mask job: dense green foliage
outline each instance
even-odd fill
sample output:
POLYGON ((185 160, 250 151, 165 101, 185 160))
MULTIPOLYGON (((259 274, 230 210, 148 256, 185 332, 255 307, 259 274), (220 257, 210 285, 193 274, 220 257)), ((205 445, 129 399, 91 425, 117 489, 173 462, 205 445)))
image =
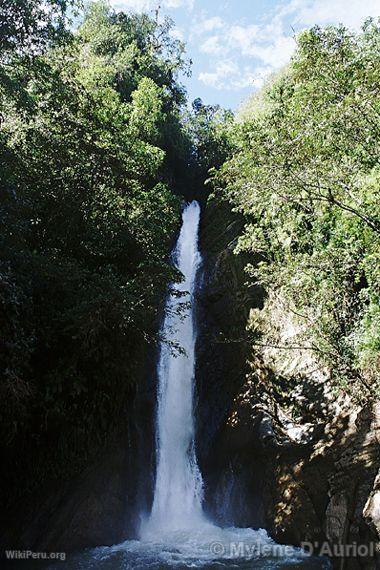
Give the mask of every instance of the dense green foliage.
POLYGON ((298 49, 289 66, 250 101, 236 125, 234 134, 237 151, 225 164, 215 180, 216 194, 228 199, 246 218, 245 232, 240 239, 238 250, 261 256, 260 261, 247 267, 252 279, 263 284, 268 291, 278 291, 287 301, 289 310, 306 323, 304 339, 329 366, 338 384, 346 388, 362 386, 361 395, 378 392, 380 372, 380 202, 379 198, 380 106, 380 27, 369 20, 358 35, 341 28, 314 28, 301 34, 298 40, 298 49))
POLYGON ((16 51, 25 55, 33 55, 42 49, 53 40, 60 41, 66 36, 67 18, 67 8, 75 8, 75 0, 2 0, 0 7, 0 58, 3 62, 16 51))
POLYGON ((229 201, 247 222, 237 248, 253 261, 247 268, 251 280, 281 294, 291 312, 306 323, 304 340, 330 368, 340 387, 364 386, 363 395, 377 392, 380 373, 380 167, 380 28, 370 21, 357 36, 342 28, 311 29, 299 36, 298 49, 290 65, 249 102, 239 120, 234 122, 232 113, 195 99, 191 112, 186 109, 186 94, 177 77, 188 70, 182 43, 170 36, 171 20, 160 22, 145 15, 114 13, 104 3, 90 4, 77 31, 71 32, 65 15, 76 3, 59 0, 6 0, 0 8, 0 328, 1 411, 0 424, 5 492, 12 488, 13 478, 22 493, 29 480, 37 485, 47 477, 73 468, 102 442, 127 412, 147 344, 156 342, 158 317, 165 287, 175 276, 168 254, 179 222, 179 187, 186 197, 205 198, 204 182, 213 174, 214 198, 229 201))
POLYGON ((188 137, 191 142, 191 151, 189 163, 189 170, 187 183, 192 189, 193 193, 198 190, 198 198, 202 199, 202 193, 206 198, 208 192, 204 192, 204 183, 207 182, 210 175, 213 170, 220 168, 227 158, 232 154, 234 147, 233 137, 231 135, 231 130, 233 123, 234 116, 232 112, 224 109, 217 105, 205 105, 200 98, 194 100, 191 111, 184 119, 184 124, 188 137))
MULTIPOLYGON (((19 2, 27 19, 21 40, 13 29, 1 29, 8 53, 1 63, 0 99, 1 109, 0 153, 1 216, 0 271, 1 342, 0 351, 2 409, 0 425, 5 477, 15 478, 22 491, 23 474, 37 484, 51 468, 59 472, 73 455, 84 456, 87 448, 102 440, 125 408, 137 374, 135 369, 147 341, 154 341, 160 300, 173 273, 169 261, 170 247, 178 224, 180 202, 173 191, 175 168, 189 160, 189 142, 180 120, 186 95, 177 78, 180 71, 187 71, 182 44, 170 36, 170 21, 159 23, 145 15, 115 14, 102 4, 90 5, 76 34, 58 28, 46 10, 46 26, 40 25, 39 3, 19 2)), ((65 5, 51 2, 52 7, 65 5)))

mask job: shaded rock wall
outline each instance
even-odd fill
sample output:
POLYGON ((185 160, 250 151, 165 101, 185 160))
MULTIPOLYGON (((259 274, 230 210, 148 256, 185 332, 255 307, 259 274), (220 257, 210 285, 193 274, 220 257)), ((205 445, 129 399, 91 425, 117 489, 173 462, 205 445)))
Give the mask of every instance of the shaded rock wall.
MULTIPOLYGON (((277 299, 273 305, 260 288, 246 289, 243 259, 232 254, 243 222, 238 216, 233 216, 224 205, 210 203, 205 209, 201 230, 201 246, 204 256, 201 284, 197 299, 199 327, 197 362, 198 422, 198 455, 205 483, 206 507, 211 516, 220 523, 242 526, 265 527, 276 541, 298 545, 304 541, 311 542, 374 544, 379 543, 380 497, 378 472, 380 467, 379 440, 379 409, 375 401, 359 407, 330 389, 327 372, 313 361, 313 356, 302 351, 286 353, 265 348, 247 336, 247 324, 253 311, 258 320, 265 318, 269 328, 280 328, 284 320, 282 343, 297 330, 297 324, 287 323, 288 318, 277 299)), ((375 569, 380 565, 375 556, 334 560, 335 566, 341 570, 375 569)))

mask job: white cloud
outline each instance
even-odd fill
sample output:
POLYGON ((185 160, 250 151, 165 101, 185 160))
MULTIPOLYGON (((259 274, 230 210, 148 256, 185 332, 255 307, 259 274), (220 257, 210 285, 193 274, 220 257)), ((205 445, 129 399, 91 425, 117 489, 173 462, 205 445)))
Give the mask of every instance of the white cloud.
POLYGON ((201 72, 197 78, 206 85, 213 87, 217 89, 224 89, 228 88, 226 81, 232 77, 239 74, 239 67, 236 63, 231 60, 221 60, 216 63, 215 70, 212 72, 201 72))
POLYGON ((259 66, 255 68, 255 70, 253 78, 253 83, 255 88, 261 88, 264 84, 266 80, 273 72, 273 68, 270 66, 259 66))
POLYGON ((111 5, 117 10, 128 11, 145 12, 149 12, 156 9, 159 6, 164 9, 171 9, 186 8, 190 11, 194 8, 194 0, 160 0, 162 1, 154 0, 111 0, 111 5))
POLYGON ((226 46, 222 44, 220 36, 215 35, 208 38, 205 42, 201 44, 200 49, 201 52, 213 55, 220 55, 226 52, 226 46))
MULTIPOLYGON (((195 43, 200 52, 210 56, 210 68, 199 73, 198 79, 205 84, 216 89, 237 90, 252 87, 261 87, 267 77, 289 61, 295 49, 294 30, 299 31, 310 26, 342 23, 351 29, 358 29, 365 19, 370 16, 380 16, 380 0, 285 0, 260 20, 251 22, 228 22, 216 15, 210 16, 204 12, 198 13, 190 24, 190 29, 186 31, 175 27, 172 32, 173 37, 181 39, 186 35, 190 36, 190 42, 195 43)), ((163 9, 175 9, 184 8, 191 12, 194 6, 194 0, 110 0, 114 7, 121 10, 150 11, 156 9, 159 3, 163 9)))
POLYGON ((295 42, 292 36, 286 36, 283 31, 283 27, 280 22, 273 21, 268 24, 258 25, 254 24, 245 26, 241 25, 224 26, 220 33, 208 37, 199 48, 201 52, 216 56, 226 55, 227 61, 218 60, 211 72, 204 72, 199 75, 200 81, 217 89, 237 90, 249 87, 260 87, 268 75, 288 62, 295 48, 295 42))
POLYGON ((170 35, 175 39, 182 41, 184 41, 185 37, 185 34, 183 28, 176 26, 174 26, 170 31, 170 35))
POLYGON ((259 60, 268 66, 273 70, 277 69, 288 63, 296 47, 295 40, 291 37, 287 37, 283 35, 274 39, 273 43, 266 45, 258 43, 252 43, 246 53, 251 56, 259 60))
POLYGON ((241 26, 243 25, 234 25, 229 28, 227 35, 227 40, 230 46, 238 48, 242 54, 246 54, 249 52, 249 48, 252 42, 258 38, 260 34, 260 27, 257 25, 241 26))
POLYGON ((311 26, 317 24, 322 25, 330 23, 341 24, 353 29, 358 29, 367 17, 376 17, 380 16, 380 0, 317 0, 298 0, 294 2, 293 11, 295 12, 294 22, 303 26, 311 26))
POLYGON ((123 0, 117 1, 111 0, 110 4, 117 10, 130 11, 135 11, 140 12, 153 10, 154 6, 154 2, 150 0, 123 0))
POLYGON ((366 17, 380 17, 380 0, 290 0, 279 5, 260 22, 245 24, 238 22, 230 24, 218 17, 205 18, 195 24, 195 33, 204 38, 199 47, 200 51, 219 58, 213 65, 212 71, 199 73, 199 80, 209 86, 219 89, 241 89, 253 85, 259 88, 270 74, 288 63, 295 49, 294 30, 298 31, 314 25, 337 24, 341 23, 351 29, 359 29, 366 17), (221 55, 227 57, 224 61, 220 59, 221 55))
POLYGON ((282 66, 288 62, 295 48, 295 42, 292 36, 286 36, 280 27, 275 31, 275 26, 271 25, 271 33, 269 33, 266 26, 260 27, 256 25, 244 26, 232 26, 229 31, 226 39, 229 46, 233 49, 238 49, 243 56, 249 56, 259 60, 275 69, 282 66))
POLYGON ((216 62, 214 71, 210 72, 202 72, 198 75, 198 79, 207 86, 212 87, 218 90, 231 91, 237 91, 249 87, 261 86, 263 82, 262 74, 268 75, 268 73, 272 70, 265 67, 255 69, 248 65, 241 68, 236 62, 231 59, 226 60, 219 60, 216 62))
MULTIPOLYGON (((178 8, 185 7, 191 10, 193 9, 195 0, 162 0, 162 7, 167 8, 177 9, 178 8)), ((157 5, 157 0, 156 3, 157 5)))
POLYGON ((215 16, 216 17, 203 18, 194 26, 194 30, 197 34, 201 34, 207 32, 211 32, 215 30, 223 28, 225 24, 224 24, 223 20, 219 17, 215 16))

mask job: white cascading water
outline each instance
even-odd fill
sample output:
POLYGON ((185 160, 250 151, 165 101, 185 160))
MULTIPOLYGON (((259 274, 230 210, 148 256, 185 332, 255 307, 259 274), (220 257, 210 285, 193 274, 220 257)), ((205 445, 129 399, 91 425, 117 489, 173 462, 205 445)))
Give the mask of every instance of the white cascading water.
MULTIPOLYGON (((141 525, 140 540, 128 540, 121 544, 95 549, 89 555, 101 567, 102 560, 108 565, 110 557, 115 562, 104 568, 132 569, 168 569, 173 567, 210 568, 214 561, 225 568, 235 568, 241 564, 245 569, 247 559, 252 560, 255 568, 270 569, 281 568, 289 562, 305 560, 305 556, 300 549, 289 547, 286 554, 275 554, 277 546, 264 529, 254 530, 250 528, 220 527, 208 520, 202 509, 202 478, 197 464, 194 440, 194 412, 193 408, 196 328, 193 303, 197 271, 201 258, 198 248, 198 233, 200 209, 198 202, 193 202, 184 209, 182 227, 174 253, 177 266, 184 276, 183 282, 175 286, 174 293, 169 294, 162 332, 166 340, 161 343, 158 369, 157 452, 157 469, 153 505, 149 518, 141 525), (174 355, 169 345, 180 346, 183 351, 174 355), (179 315, 178 309, 187 303, 179 315)), ((312 566, 307 562, 308 568, 328 568, 320 565, 312 566)))
POLYGON ((196 331, 192 306, 196 275, 201 258, 198 248, 198 230, 200 214, 200 208, 198 202, 193 202, 183 211, 182 226, 175 250, 176 265, 183 275, 184 279, 168 297, 162 332, 165 340, 161 343, 158 370, 157 452, 157 468, 153 507, 148 525, 145 530, 149 532, 187 528, 193 528, 203 522, 202 503, 202 478, 197 464, 194 443, 194 419, 193 404, 196 331), (173 347, 178 341, 181 352, 173 355, 173 347))

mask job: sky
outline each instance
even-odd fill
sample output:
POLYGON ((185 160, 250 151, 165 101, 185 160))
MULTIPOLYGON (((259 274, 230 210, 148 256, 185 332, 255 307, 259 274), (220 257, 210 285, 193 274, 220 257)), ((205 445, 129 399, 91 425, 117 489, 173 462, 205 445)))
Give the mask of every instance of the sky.
POLYGON ((161 14, 170 16, 174 21, 173 35, 186 43, 186 56, 193 61, 191 77, 182 79, 187 88, 190 100, 200 97, 207 104, 219 104, 226 108, 236 109, 253 91, 260 88, 268 75, 280 68, 289 61, 295 48, 294 34, 304 29, 316 25, 343 24, 351 29, 358 30, 365 19, 371 16, 376 17, 380 16, 380 0, 110 0, 113 7, 117 10, 147 12, 154 10, 159 4, 161 14))

